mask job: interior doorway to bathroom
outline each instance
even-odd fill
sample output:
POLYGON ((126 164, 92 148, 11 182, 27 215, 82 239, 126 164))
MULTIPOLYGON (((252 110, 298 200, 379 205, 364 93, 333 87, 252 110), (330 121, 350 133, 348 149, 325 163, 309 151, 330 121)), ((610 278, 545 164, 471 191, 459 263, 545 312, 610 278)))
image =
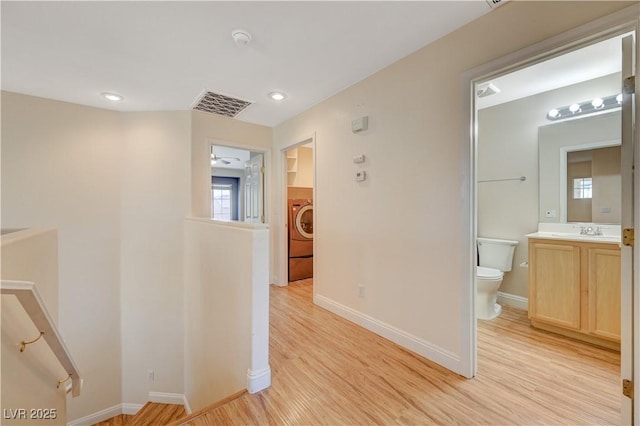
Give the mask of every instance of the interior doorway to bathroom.
MULTIPOLYGON (((583 147, 600 141, 605 145, 620 145, 622 122, 625 109, 631 109, 632 96, 622 97, 623 63, 630 60, 622 55, 622 45, 635 38, 635 23, 624 30, 610 31, 607 36, 594 36, 586 31, 581 42, 573 35, 567 36, 565 51, 557 43, 532 48, 528 54, 518 53, 506 68, 504 58, 477 71, 472 81, 473 97, 470 114, 474 134, 472 138, 471 177, 472 245, 476 237, 492 237, 519 241, 511 270, 506 272, 496 301, 516 313, 509 320, 518 317, 519 321, 528 322, 531 303, 539 300, 530 300, 528 235, 538 231, 540 224, 564 222, 567 226, 581 226, 567 221, 567 201, 576 195, 593 197, 591 222, 603 228, 620 228, 625 219, 625 199, 630 200, 632 179, 624 164, 624 153, 617 173, 610 156, 602 163, 607 170, 608 185, 595 191, 591 186, 596 179, 593 155, 586 152, 567 156, 567 152, 587 150, 583 147), (543 136, 568 129, 576 136, 581 135, 582 141, 569 141, 571 137, 544 142, 543 136), (588 164, 589 172, 579 171, 571 161, 588 164), (603 108, 604 99, 613 103, 603 108), (553 148, 545 149, 545 142, 553 148)), ((633 362, 632 331, 627 324, 632 324, 631 272, 625 280, 625 270, 630 270, 634 253, 623 250, 621 288, 617 298, 620 322, 621 364, 612 378, 611 399, 619 405, 622 422, 630 421, 632 413, 631 401, 618 394, 621 377, 634 377, 631 369, 633 362)), ((475 348, 474 371, 482 376, 482 351, 477 349, 496 331, 485 332, 492 325, 478 324, 470 317, 475 348)), ((581 327, 588 328, 585 322, 593 320, 584 312, 581 327)), ((576 306, 589 306, 590 301, 578 301, 576 306)), ((477 261, 477 250, 472 248, 474 266, 477 261)), ((506 348, 502 354, 509 358, 510 351, 506 348)), ((520 359, 504 361, 522 362, 527 360, 520 359)), ((522 351, 513 351, 521 357, 522 351)), ((500 331, 509 332, 507 326, 500 331)), ((593 392, 603 392, 596 387, 593 392)))
POLYGON ((315 146, 314 139, 311 138, 288 147, 281 152, 286 175, 284 181, 283 194, 285 194, 285 234, 283 239, 286 252, 285 259, 286 282, 290 284, 303 285, 313 285, 315 257, 315 209, 314 184, 315 146))

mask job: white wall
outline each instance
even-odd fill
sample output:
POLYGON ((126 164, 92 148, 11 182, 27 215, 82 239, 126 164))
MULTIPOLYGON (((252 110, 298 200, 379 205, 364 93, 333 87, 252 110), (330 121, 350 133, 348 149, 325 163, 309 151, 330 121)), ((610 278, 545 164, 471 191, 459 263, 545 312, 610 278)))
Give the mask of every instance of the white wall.
MULTIPOLYGON (((28 410, 42 408, 53 410, 53 417, 47 420, 38 421, 39 424, 64 424, 66 420, 66 403, 65 386, 57 390, 56 381, 66 378, 66 372, 45 341, 41 339, 27 346, 24 351, 20 353, 20 342, 34 340, 40 332, 14 295, 2 295, 0 308, 2 329, 1 344, 1 393, 2 425, 34 424, 28 410), (18 409, 26 409, 25 413, 20 413, 18 409)), ((58 326, 58 250, 57 231, 53 229, 30 229, 2 235, 2 280, 12 280, 33 282, 55 326, 58 326)))
POLYGON ((55 323, 56 328, 59 324, 59 294, 58 233, 56 229, 49 229, 35 228, 33 229, 25 229, 14 232, 4 233, 0 239, 2 243, 0 275, 2 280, 26 281, 35 283, 36 287, 46 306, 48 312, 55 323))
POLYGON ((122 156, 121 243, 120 267, 121 271, 122 377, 123 402, 143 404, 148 401, 149 392, 183 393, 183 310, 182 299, 183 259, 182 255, 183 233, 182 221, 189 213, 191 184, 190 175, 191 147, 190 130, 191 124, 189 111, 175 112, 123 113, 122 122, 124 145, 122 156), (154 370, 155 380, 148 380, 148 370, 154 370))
MULTIPOLYGON (((602 121, 604 116, 575 120, 564 123, 552 123, 545 116, 550 109, 616 93, 620 85, 619 73, 558 89, 478 111, 478 161, 477 165, 478 181, 526 176, 526 181, 487 182, 478 184, 478 236, 515 240, 520 242, 514 253, 513 270, 505 275, 500 292, 528 298, 528 270, 518 266, 528 259, 527 239, 524 235, 537 231, 538 222, 549 221, 543 215, 544 209, 554 209, 559 212, 559 147, 555 144, 550 159, 544 158, 543 162, 555 165, 555 172, 547 171, 538 175, 539 143, 539 133, 548 128, 577 128, 586 120, 602 121), (547 199, 539 204, 539 194, 544 197, 545 192, 555 194, 551 204, 547 199)), ((598 129, 597 123, 589 129, 598 129)))
POLYGON ((182 221, 190 209, 191 124, 190 112, 120 113, 3 92, 2 127, 2 227, 46 226, 58 228, 60 245, 60 329, 85 379, 82 397, 69 401, 69 420, 78 419, 124 402, 141 404, 148 401, 148 391, 181 393, 183 388, 182 221), (155 371, 155 381, 149 382, 147 372, 150 368, 155 371))
POLYGON ((269 240, 267 226, 258 224, 218 222, 205 219, 186 219, 184 223, 185 296, 184 300, 185 322, 185 394, 191 407, 195 411, 248 387, 251 392, 253 386, 261 387, 270 383, 270 371, 268 367, 268 292, 269 240))
POLYGON ((59 247, 59 328, 84 378, 83 396, 69 400, 68 419, 72 420, 122 402, 121 385, 120 294, 120 232, 122 133, 119 113, 61 102, 2 92, 2 228, 53 227, 58 229, 59 247))
POLYGON ((295 153, 296 157, 295 163, 296 167, 296 171, 290 175, 288 175, 288 185, 294 187, 313 188, 313 149, 306 147, 299 147, 292 149, 295 153))
MULTIPOLYGON (((457 371, 461 371, 462 321, 460 264, 463 251, 460 232, 462 199, 461 152, 464 134, 461 116, 463 109, 462 75, 465 71, 545 39, 629 4, 614 2, 510 2, 455 32, 442 38, 275 128, 274 133, 275 151, 316 133, 315 241, 317 254, 314 275, 316 298, 325 305, 372 328, 385 329, 392 338, 457 371), (364 183, 355 183, 353 176, 358 167, 352 163, 352 156, 365 153, 367 161, 362 167, 370 176, 364 183), (369 115, 369 130, 356 135, 351 133, 351 119, 369 115), (359 284, 365 285, 365 298, 358 298, 359 284)), ((280 233, 286 212, 281 209, 282 201, 276 198, 278 220, 274 224, 280 233)), ((275 156, 276 166, 282 168, 280 156, 275 156)))

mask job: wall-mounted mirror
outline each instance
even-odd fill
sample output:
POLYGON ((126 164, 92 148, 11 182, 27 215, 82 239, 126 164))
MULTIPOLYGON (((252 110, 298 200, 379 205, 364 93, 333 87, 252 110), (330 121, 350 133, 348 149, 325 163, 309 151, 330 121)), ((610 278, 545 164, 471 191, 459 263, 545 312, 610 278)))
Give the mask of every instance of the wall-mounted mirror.
POLYGON ((613 112, 544 126, 539 128, 539 221, 544 222, 582 222, 612 224, 619 224, 621 211, 620 152, 620 111, 613 112))

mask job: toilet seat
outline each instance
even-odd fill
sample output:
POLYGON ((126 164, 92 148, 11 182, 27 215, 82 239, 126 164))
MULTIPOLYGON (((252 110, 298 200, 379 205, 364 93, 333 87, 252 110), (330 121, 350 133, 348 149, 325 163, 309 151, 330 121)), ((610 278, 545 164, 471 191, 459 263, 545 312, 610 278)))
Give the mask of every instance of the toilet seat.
POLYGON ((502 271, 492 268, 477 266, 476 275, 477 278, 488 280, 498 280, 498 279, 502 280, 504 274, 502 271))

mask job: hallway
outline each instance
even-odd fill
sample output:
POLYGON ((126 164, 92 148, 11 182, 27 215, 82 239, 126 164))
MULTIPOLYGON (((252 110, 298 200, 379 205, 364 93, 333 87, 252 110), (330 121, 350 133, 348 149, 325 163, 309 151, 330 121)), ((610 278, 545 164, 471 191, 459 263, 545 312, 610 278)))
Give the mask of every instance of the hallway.
POLYGON ((246 394, 227 404, 189 421, 187 425, 246 424, 477 424, 489 425, 528 424, 617 424, 619 420, 619 354, 529 328, 525 311, 507 308, 497 320, 479 323, 479 375, 475 379, 467 380, 313 304, 311 280, 302 280, 283 288, 271 286, 271 313, 270 360, 273 377, 272 387, 255 395, 246 394))

